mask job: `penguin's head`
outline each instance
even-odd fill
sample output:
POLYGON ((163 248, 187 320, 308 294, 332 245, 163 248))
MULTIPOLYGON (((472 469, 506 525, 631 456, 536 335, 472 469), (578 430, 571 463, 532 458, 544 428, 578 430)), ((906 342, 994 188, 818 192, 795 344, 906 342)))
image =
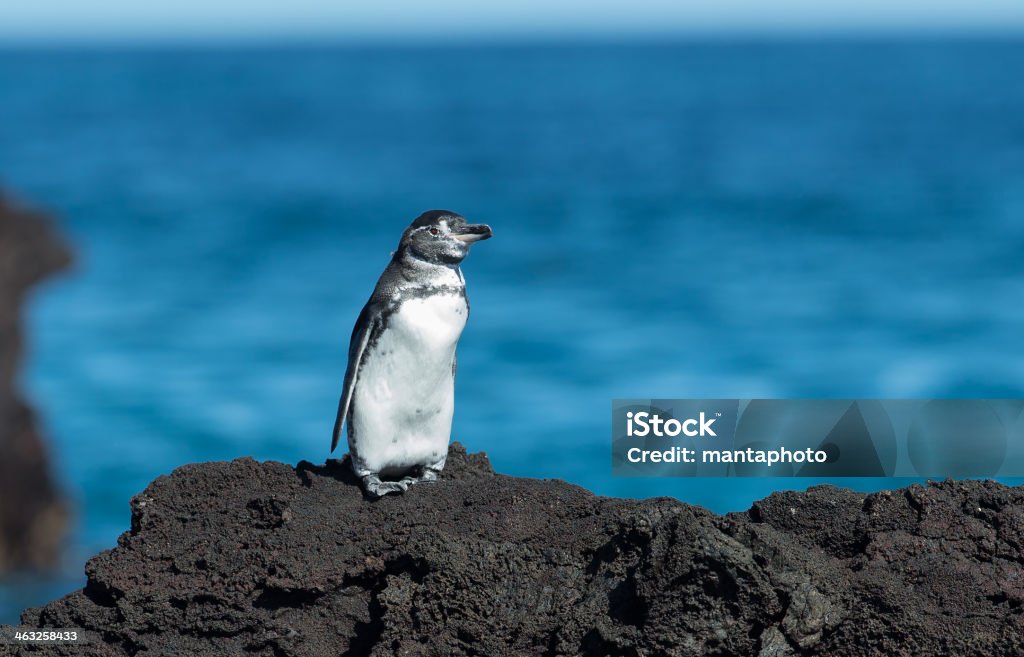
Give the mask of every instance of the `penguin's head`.
POLYGON ((470 224, 461 216, 453 212, 442 210, 433 210, 424 213, 414 220, 404 233, 400 241, 398 253, 404 256, 411 256, 429 263, 451 265, 460 263, 466 256, 474 242, 487 239, 492 236, 491 228, 485 224, 470 224))

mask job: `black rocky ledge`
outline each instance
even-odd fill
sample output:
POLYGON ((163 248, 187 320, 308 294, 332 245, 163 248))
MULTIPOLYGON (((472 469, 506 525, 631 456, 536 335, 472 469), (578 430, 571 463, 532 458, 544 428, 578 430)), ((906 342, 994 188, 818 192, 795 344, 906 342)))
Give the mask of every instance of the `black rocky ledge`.
POLYGON ((803 493, 776 493, 743 512, 722 517, 666 497, 642 501, 604 498, 568 483, 494 475, 487 458, 454 444, 443 481, 371 502, 364 498, 344 462, 290 465, 247 459, 184 466, 156 480, 132 501, 131 527, 115 547, 87 563, 87 587, 40 609, 26 610, 22 622, 33 627, 86 627, 102 639, 91 647, 40 647, 21 651, 74 655, 344 655, 628 656, 953 655, 1018 656, 1024 652, 1024 490, 989 482, 947 482, 867 495, 822 485, 803 493))

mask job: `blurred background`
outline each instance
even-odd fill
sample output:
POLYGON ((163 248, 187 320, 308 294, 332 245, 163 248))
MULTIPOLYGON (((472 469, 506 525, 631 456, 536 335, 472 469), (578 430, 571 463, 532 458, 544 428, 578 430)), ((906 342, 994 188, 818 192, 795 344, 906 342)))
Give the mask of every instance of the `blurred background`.
MULTIPOLYGON (((740 510, 777 488, 806 488, 809 480, 618 480, 609 475, 609 401, 616 397, 1024 397, 1024 5, 1017 0, 693 1, 471 3, 449 0, 426 4, 400 0, 359 9, 322 1, 181 0, 169 6, 112 1, 7 0, 0 9, 0 187, 53 215, 76 255, 76 265, 31 296, 20 383, 42 419, 55 478, 70 500, 73 526, 56 573, 8 575, 0 586, 0 622, 15 622, 20 611, 81 586, 83 562, 129 527, 129 499, 155 477, 188 462, 249 456, 291 462, 326 459, 351 326, 408 222, 427 208, 449 208, 496 230, 464 263, 473 315, 461 342, 454 436, 507 474, 562 478, 609 496, 669 495, 722 512, 740 510)), ((863 491, 905 485, 906 480, 842 480, 863 491)))

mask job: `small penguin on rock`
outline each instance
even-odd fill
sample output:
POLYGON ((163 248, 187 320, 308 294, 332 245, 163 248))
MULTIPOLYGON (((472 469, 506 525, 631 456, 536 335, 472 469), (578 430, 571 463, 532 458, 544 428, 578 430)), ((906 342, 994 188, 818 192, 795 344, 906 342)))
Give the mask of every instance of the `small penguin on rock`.
POLYGON ((454 407, 454 386, 457 344, 468 318, 469 306, 460 265, 473 243, 493 236, 489 225, 468 223, 462 216, 449 211, 433 210, 418 216, 404 232, 397 249, 356 322, 350 340, 348 363, 333 433, 331 450, 336 449, 343 424, 346 424, 352 466, 368 494, 374 497, 407 490, 413 483, 437 481, 446 461, 454 407))

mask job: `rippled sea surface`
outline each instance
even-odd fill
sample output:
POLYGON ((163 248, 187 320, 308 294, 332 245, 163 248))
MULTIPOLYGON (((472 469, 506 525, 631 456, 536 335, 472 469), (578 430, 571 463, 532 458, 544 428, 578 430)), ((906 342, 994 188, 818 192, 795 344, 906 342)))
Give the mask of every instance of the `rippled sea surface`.
MULTIPOLYGON (((76 268, 34 296, 24 383, 43 415, 59 470, 79 516, 62 576, 41 582, 26 578, 0 588, 0 620, 81 585, 83 561, 128 528, 128 500, 154 478, 184 463, 244 456, 293 462, 326 458, 351 326, 406 224, 424 209, 448 208, 494 227, 495 239, 477 246, 464 265, 473 314, 460 346, 454 438, 489 454, 497 470, 516 475, 562 478, 606 495, 669 495, 722 512, 742 509, 774 489, 807 487, 809 480, 617 480, 610 477, 608 404, 613 397, 1024 397, 1024 41, 890 40, 467 47, 204 47, 139 50, 0 50, 0 184, 55 214, 80 254, 76 268)), ((904 485, 904 480, 847 480, 863 490, 904 485)))

